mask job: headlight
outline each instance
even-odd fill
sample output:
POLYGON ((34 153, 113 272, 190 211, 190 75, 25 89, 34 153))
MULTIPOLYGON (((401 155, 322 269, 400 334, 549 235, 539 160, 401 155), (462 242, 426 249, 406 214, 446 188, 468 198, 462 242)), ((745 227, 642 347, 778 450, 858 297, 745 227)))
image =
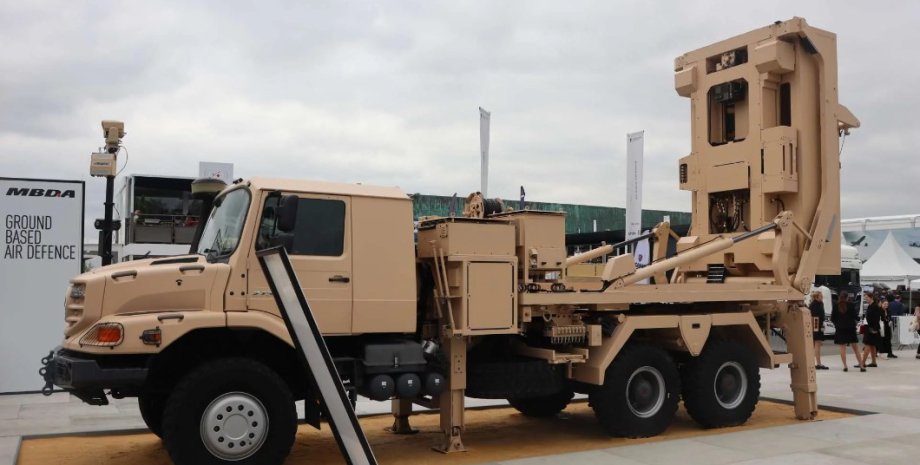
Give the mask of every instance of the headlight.
POLYGON ((113 347, 119 345, 123 340, 123 326, 119 323, 100 323, 91 328, 81 339, 79 343, 81 345, 108 347, 113 347))
POLYGON ((81 299, 85 297, 86 287, 86 283, 76 283, 72 285, 70 292, 70 297, 73 299, 81 299))

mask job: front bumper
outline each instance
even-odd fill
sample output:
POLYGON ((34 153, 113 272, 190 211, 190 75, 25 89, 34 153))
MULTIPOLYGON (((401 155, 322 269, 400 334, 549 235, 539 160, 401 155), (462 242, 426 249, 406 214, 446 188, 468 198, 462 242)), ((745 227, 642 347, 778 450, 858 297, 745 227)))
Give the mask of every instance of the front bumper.
POLYGON ((104 393, 104 389, 117 390, 134 390, 143 385, 147 377, 148 369, 144 366, 130 365, 113 367, 103 366, 95 359, 87 355, 62 349, 58 347, 41 360, 43 366, 38 373, 45 379, 45 385, 42 391, 46 395, 50 395, 55 385, 71 392, 85 402, 95 405, 108 405, 108 400, 104 393))

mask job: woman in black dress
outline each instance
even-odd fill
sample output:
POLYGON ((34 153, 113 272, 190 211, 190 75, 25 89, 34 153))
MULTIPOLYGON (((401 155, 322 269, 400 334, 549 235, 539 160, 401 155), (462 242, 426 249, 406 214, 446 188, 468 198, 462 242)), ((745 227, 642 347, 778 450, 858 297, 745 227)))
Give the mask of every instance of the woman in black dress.
POLYGON ((811 295, 811 301, 809 305, 809 309, 812 317, 813 327, 813 333, 814 351, 816 363, 815 368, 819 370, 826 370, 829 368, 821 363, 821 346, 824 338, 823 325, 824 327, 825 311, 823 301, 823 294, 819 291, 814 291, 811 295))
POLYGON ((840 354, 843 364, 843 371, 848 372, 848 366, 846 352, 847 345, 850 346, 859 364, 860 371, 865 372, 866 368, 862 363, 858 347, 858 340, 856 332, 857 315, 855 309, 851 309, 848 303, 849 294, 845 291, 841 291, 836 307, 831 316, 831 320, 835 326, 836 330, 834 337, 834 343, 839 346, 840 354))
POLYGON ((862 366, 873 367, 877 367, 877 346, 881 338, 880 334, 881 324, 881 311, 879 307, 875 302, 874 295, 869 292, 865 292, 865 298, 868 303, 866 314, 866 321, 867 323, 863 337, 863 343, 864 345, 862 357, 860 361, 862 366), (871 355, 872 363, 868 364, 866 362, 871 355))
POLYGON ((892 337, 891 315, 889 309, 890 304, 888 300, 881 300, 879 305, 881 312, 881 325, 883 329, 878 347, 878 351, 881 353, 886 353, 888 359, 893 359, 898 357, 893 352, 892 337))

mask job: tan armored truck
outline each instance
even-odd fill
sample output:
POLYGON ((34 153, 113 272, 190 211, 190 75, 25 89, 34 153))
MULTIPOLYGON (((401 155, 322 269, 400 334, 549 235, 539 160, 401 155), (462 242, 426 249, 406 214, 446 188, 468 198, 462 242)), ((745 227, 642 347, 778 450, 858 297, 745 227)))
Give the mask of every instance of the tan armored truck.
POLYGON ((443 438, 439 451, 463 451, 464 396, 505 399, 526 416, 552 416, 565 408, 575 393, 587 393, 600 427, 615 436, 653 436, 665 431, 682 399, 690 415, 705 428, 741 424, 751 416, 759 397, 759 369, 789 366, 797 418, 812 419, 817 413, 811 318, 801 302, 815 275, 840 273, 838 136, 859 123, 837 100, 836 37, 795 17, 688 53, 675 60, 675 89, 691 101, 691 152, 675 166, 680 188, 692 192, 693 225, 688 236, 678 238, 664 222, 651 231, 653 263, 638 270, 631 254, 613 255, 617 244, 566 257, 563 213, 506 210, 493 200, 472 196, 462 217, 426 218, 414 227, 410 199, 398 188, 257 178, 233 183, 217 196, 195 252, 187 256, 120 263, 74 277, 66 293, 64 341, 45 361, 44 378, 94 405, 107 404, 107 397, 137 396, 144 419, 178 464, 227 463, 280 464, 293 444, 297 418, 294 400, 306 399, 306 421, 318 426, 323 406, 310 387, 256 258, 256 250, 282 245, 287 251, 348 392, 393 402, 394 432, 407 432, 413 403, 440 409, 443 438), (773 329, 783 330, 789 352, 774 353, 767 337, 773 329), (608 257, 597 273, 574 272, 603 255, 608 257), (676 253, 668 254, 668 240, 676 240, 676 253))

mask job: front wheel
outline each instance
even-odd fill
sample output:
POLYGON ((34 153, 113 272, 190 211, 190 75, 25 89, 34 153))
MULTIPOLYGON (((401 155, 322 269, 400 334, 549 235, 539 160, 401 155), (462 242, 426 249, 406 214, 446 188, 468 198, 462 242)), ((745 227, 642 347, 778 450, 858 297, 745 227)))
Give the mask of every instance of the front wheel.
POLYGON ((163 418, 164 442, 171 459, 178 465, 221 464, 233 463, 243 465, 255 464, 280 465, 287 456, 294 441, 297 426, 294 400, 286 383, 272 370, 260 362, 245 358, 226 358, 204 364, 185 376, 175 388, 167 403, 163 418))
POLYGON ((736 342, 730 341, 714 341, 707 344, 700 356, 691 359, 683 368, 683 380, 684 384, 683 397, 688 414, 703 427, 712 428, 741 425, 752 415, 759 398, 760 380, 757 360, 748 348, 736 342))
POLYGON ((643 344, 633 344, 626 347, 620 352, 605 372, 604 384, 598 387, 589 394, 589 400, 598 420, 611 435, 622 437, 648 437, 660 434, 669 426, 677 409, 680 390, 680 380, 679 373, 671 357, 663 350, 655 346, 643 344))
POLYGON ((161 438, 163 437, 163 433, 162 422, 164 409, 168 398, 168 394, 153 392, 143 392, 137 397, 140 414, 143 420, 153 434, 161 438))

